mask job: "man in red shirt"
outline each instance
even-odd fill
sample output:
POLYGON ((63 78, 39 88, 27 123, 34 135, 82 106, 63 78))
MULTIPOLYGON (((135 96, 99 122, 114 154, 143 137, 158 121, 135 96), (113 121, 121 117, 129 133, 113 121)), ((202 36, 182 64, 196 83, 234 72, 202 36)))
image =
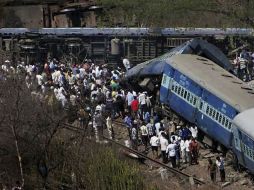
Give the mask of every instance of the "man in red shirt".
POLYGON ((137 112, 139 108, 139 103, 136 97, 134 97, 134 99, 131 103, 131 108, 132 112, 134 115, 135 117, 137 114, 137 112))

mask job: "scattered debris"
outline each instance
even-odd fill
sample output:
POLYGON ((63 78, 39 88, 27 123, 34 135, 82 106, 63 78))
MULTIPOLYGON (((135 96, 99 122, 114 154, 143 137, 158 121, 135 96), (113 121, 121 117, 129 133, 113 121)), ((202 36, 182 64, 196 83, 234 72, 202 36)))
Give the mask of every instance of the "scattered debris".
POLYGON ((231 182, 226 182, 221 185, 222 187, 223 188, 231 184, 231 182))

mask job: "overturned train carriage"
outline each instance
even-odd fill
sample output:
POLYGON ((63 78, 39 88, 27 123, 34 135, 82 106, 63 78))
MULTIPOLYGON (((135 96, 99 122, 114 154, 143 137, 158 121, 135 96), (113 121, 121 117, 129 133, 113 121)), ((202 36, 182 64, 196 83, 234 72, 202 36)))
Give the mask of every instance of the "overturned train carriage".
MULTIPOLYGON (((233 152, 239 163, 247 168, 254 174, 254 135, 252 126, 254 115, 254 92, 239 79, 212 61, 200 56, 188 54, 177 54, 164 59, 158 59, 158 62, 153 64, 154 67, 159 66, 160 70, 153 77, 161 78, 161 83, 159 93, 160 103, 165 105, 189 122, 195 124, 209 137, 233 152)), ((142 65, 139 74, 147 71, 146 65, 142 65)), ((138 77, 148 78, 146 74, 138 77)), ((155 80, 150 80, 151 83, 155 80)))
POLYGON ((94 59, 98 62, 119 63, 122 57, 128 58, 134 65, 141 62, 152 59, 167 52, 173 48, 193 38, 205 39, 219 46, 223 49, 227 49, 224 46, 234 39, 234 44, 238 44, 237 37, 246 38, 251 38, 254 29, 226 28, 228 29, 208 28, 135 28, 42 28, 38 29, 18 28, 0 28, 0 47, 2 50, 14 52, 21 57, 26 58, 27 62, 38 59, 45 59, 49 54, 54 57, 61 57, 65 55, 62 59, 72 62, 74 57, 79 57, 78 61, 81 62, 86 58, 90 58, 94 59), (73 47, 73 43, 78 46, 73 47), (27 40, 31 40, 28 44, 27 40))

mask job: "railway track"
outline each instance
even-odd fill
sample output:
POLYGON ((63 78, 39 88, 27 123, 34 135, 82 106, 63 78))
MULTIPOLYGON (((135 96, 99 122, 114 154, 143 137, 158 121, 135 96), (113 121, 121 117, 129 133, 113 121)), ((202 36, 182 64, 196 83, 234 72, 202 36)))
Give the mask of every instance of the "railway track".
MULTIPOLYGON (((120 143, 105 136, 102 137, 109 142, 110 142, 128 151, 129 152, 134 154, 143 159, 148 160, 152 162, 157 165, 158 165, 179 176, 180 177, 189 178, 187 179, 192 178, 195 183, 195 184, 202 185, 206 184, 205 182, 187 173, 185 173, 177 169, 171 167, 165 164, 151 158, 138 151, 128 147, 120 143)), ((83 129, 76 127, 73 126, 69 124, 64 123, 64 128, 75 132, 79 132, 83 131, 83 129)), ((118 124, 124 125, 123 123, 118 121, 119 122, 114 122, 118 124)))

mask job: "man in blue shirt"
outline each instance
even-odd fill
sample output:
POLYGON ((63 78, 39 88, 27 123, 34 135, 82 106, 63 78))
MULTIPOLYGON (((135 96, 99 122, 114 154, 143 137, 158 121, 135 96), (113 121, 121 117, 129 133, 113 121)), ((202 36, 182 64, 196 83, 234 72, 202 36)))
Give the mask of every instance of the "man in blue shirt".
POLYGON ((130 139, 131 139, 131 133, 132 123, 132 119, 129 113, 125 116, 124 121, 125 125, 128 131, 130 139))

